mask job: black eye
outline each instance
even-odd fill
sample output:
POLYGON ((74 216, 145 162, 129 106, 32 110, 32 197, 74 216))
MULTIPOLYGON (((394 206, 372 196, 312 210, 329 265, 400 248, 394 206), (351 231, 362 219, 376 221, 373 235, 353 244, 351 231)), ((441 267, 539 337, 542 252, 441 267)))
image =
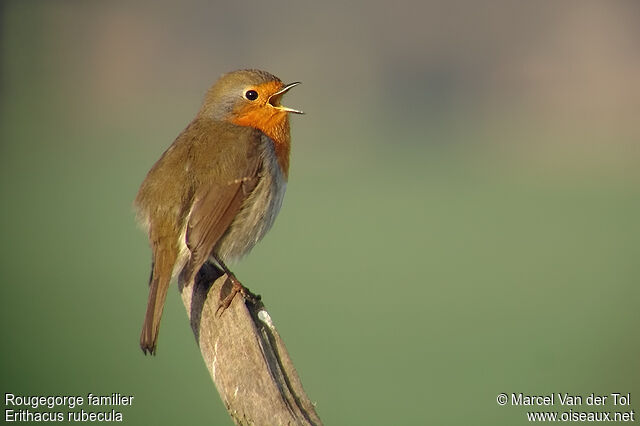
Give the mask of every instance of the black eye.
POLYGON ((245 97, 249 100, 253 101, 257 99, 258 97, 258 93, 254 90, 249 90, 245 93, 245 97))

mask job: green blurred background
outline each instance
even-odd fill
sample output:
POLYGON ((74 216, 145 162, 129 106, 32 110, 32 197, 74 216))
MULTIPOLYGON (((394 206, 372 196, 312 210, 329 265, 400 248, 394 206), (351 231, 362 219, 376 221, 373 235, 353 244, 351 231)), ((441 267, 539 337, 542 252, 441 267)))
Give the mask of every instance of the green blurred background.
POLYGON ((232 424, 201 360, 175 285, 169 293, 156 358, 143 357, 137 343, 146 303, 150 256, 145 235, 136 227, 131 201, 148 169, 196 113, 206 88, 224 71, 256 66, 302 85, 287 95, 287 104, 308 112, 292 121, 292 169, 285 203, 274 229, 235 270, 243 282, 262 296, 326 425, 452 424, 504 425, 525 424, 525 407, 497 406, 497 393, 631 393, 631 410, 640 408, 640 167, 640 3, 628 1, 520 2, 429 1, 399 2, 160 2, 6 1, 1 3, 1 266, 1 391, 19 394, 76 394, 117 392, 135 395, 134 406, 123 410, 127 425, 232 424))

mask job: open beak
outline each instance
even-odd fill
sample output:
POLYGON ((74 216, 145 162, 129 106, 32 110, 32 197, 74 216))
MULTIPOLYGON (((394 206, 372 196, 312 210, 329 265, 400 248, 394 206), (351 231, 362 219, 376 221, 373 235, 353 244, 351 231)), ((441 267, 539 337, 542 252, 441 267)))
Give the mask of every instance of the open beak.
POLYGON ((292 88, 302 83, 299 82, 295 82, 285 86, 277 92, 271 95, 268 100, 268 103, 275 108, 281 111, 298 114, 304 114, 304 112, 299 110, 283 106, 280 103, 282 96, 292 88))

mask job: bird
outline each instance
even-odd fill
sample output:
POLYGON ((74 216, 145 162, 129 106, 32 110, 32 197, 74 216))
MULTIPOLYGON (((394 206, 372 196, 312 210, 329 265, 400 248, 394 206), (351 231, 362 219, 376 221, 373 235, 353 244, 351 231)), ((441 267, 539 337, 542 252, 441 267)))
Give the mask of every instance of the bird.
POLYGON ((265 71, 254 69, 242 69, 224 74, 209 89, 197 114, 151 168, 142 183, 134 202, 138 220, 148 235, 152 253, 152 262, 147 306, 140 339, 141 350, 146 354, 156 355, 159 328, 169 285, 176 274, 185 286, 191 285, 203 264, 210 262, 220 267, 232 284, 232 291, 220 305, 223 313, 238 292, 247 298, 250 294, 226 265, 245 256, 264 236, 272 226, 280 210, 288 181, 291 145, 289 115, 304 112, 281 105, 282 96, 301 82, 285 84, 277 77, 265 71))

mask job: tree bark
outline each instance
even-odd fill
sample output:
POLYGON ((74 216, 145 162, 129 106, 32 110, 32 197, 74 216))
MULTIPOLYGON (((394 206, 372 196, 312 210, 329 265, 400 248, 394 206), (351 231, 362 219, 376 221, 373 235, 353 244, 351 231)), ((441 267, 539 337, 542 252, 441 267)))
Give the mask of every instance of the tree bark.
POLYGON ((283 342, 262 302, 253 305, 237 294, 228 308, 222 313, 216 313, 220 302, 230 292, 231 282, 212 264, 205 264, 199 272, 194 284, 189 286, 179 283, 180 292, 189 316, 191 325, 206 365, 221 397, 233 421, 239 425, 321 425, 322 423, 315 410, 314 405, 307 396, 283 342))

